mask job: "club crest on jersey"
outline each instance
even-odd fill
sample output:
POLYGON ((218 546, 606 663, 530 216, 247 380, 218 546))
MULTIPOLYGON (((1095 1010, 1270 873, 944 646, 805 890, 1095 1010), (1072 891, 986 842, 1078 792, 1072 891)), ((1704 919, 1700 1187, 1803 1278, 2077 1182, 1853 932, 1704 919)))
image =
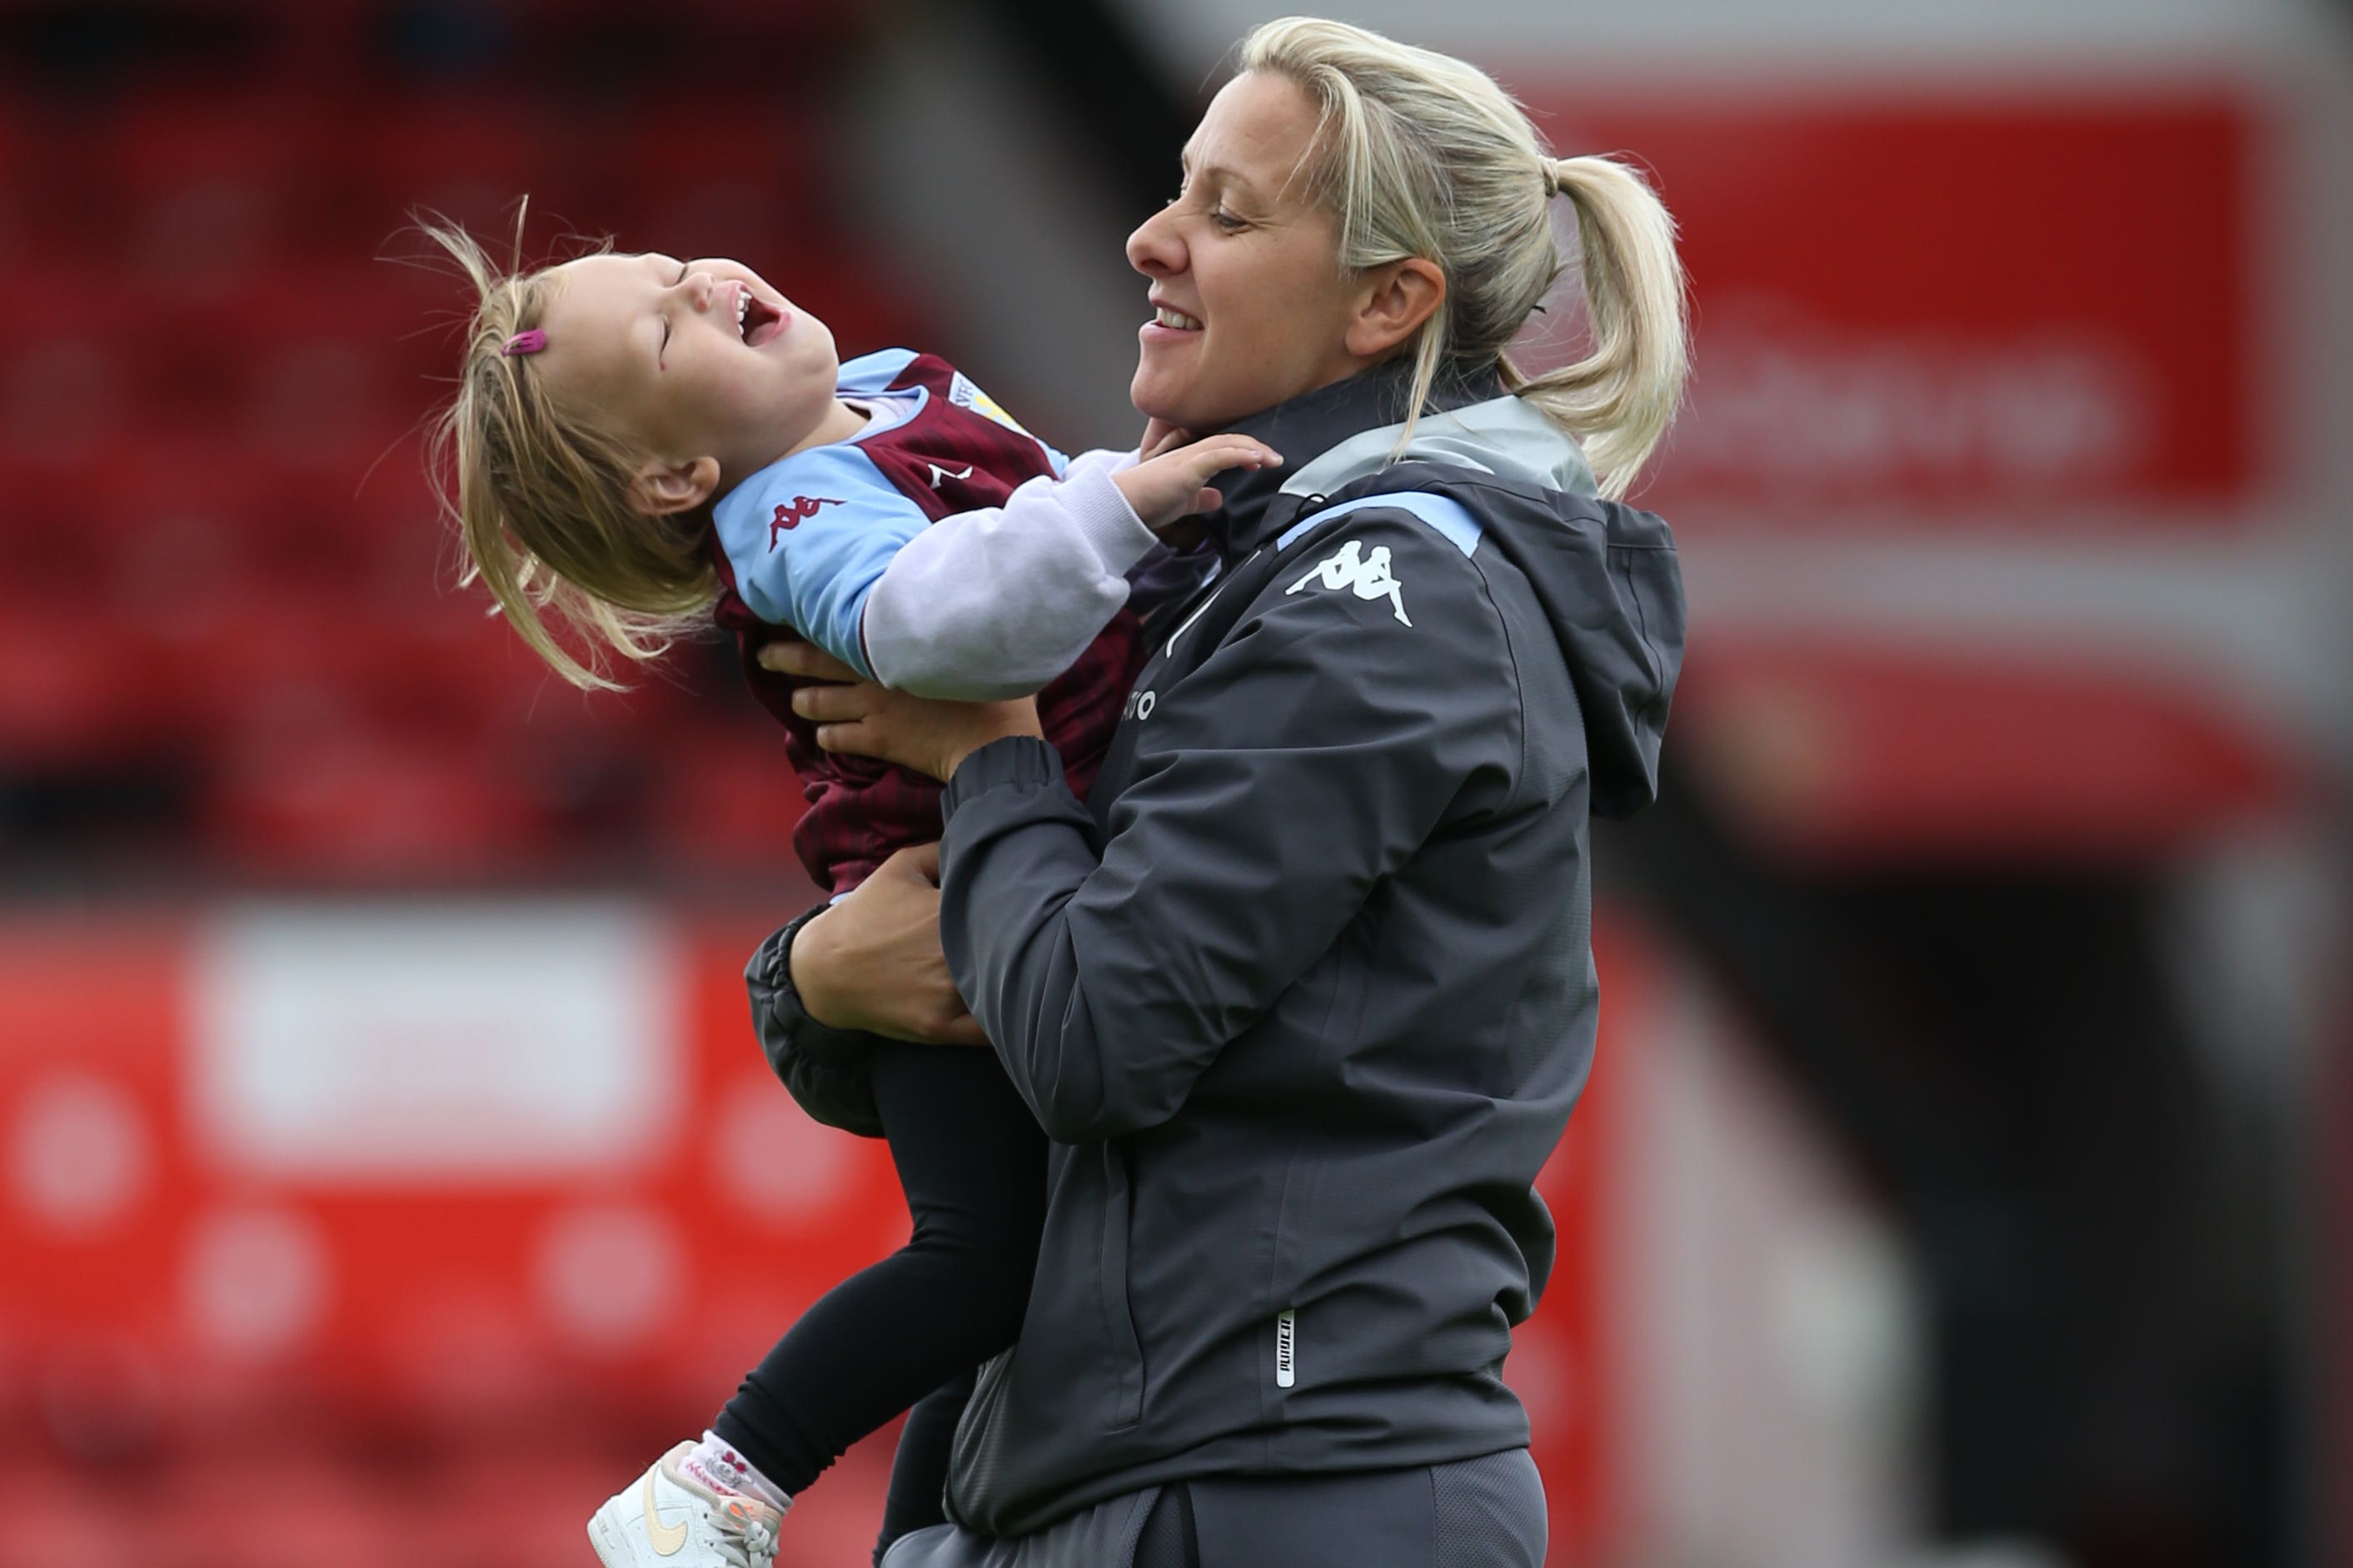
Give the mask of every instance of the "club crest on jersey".
POLYGON ((949 400, 955 405, 967 408, 1024 437, 1031 436, 1019 423, 993 398, 958 371, 952 378, 949 400))
POLYGON ((1391 554, 1388 546, 1375 546, 1367 555, 1357 540, 1349 540, 1340 550, 1303 574, 1285 593, 1294 595, 1316 581, 1328 590, 1351 590, 1358 599, 1369 601, 1387 597, 1397 620, 1409 627, 1412 626, 1402 602, 1401 582, 1391 573, 1391 554))

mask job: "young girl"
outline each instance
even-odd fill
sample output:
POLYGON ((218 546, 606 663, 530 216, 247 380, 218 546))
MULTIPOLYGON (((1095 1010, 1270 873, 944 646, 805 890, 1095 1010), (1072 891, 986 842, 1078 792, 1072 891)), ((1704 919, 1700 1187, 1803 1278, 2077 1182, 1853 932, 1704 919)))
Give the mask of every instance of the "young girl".
MULTIPOLYGON (((647 660, 711 616, 739 636, 754 690, 785 724, 809 804, 794 840, 813 878, 839 896, 897 849, 939 837, 938 785, 897 769, 825 752, 789 703, 791 682, 757 666, 757 649, 777 637, 801 637, 880 682, 937 697, 990 700, 1039 691, 1041 722, 1080 790, 1100 763, 1142 650, 1127 576, 1160 543, 1154 530, 1219 503, 1210 475, 1279 462, 1260 442, 1233 435, 1140 456, 1095 451, 1070 459, 1031 437, 972 382, 935 357, 896 349, 839 364, 828 330, 736 261, 601 253, 529 273, 502 276, 462 232, 432 228, 480 293, 459 388, 437 443, 472 566, 523 640, 575 685, 609 688, 599 656, 647 660), (551 618, 589 643, 586 664, 558 646, 551 618)), ((682 1443, 595 1513, 588 1534, 607 1568, 762 1568, 789 1501, 851 1444, 1014 1342, 1029 1293, 1046 1196, 1044 1137, 988 1050, 875 1041, 863 1058, 873 1118, 891 1147, 915 1226, 908 1247, 839 1285, 800 1320, 746 1380, 699 1443, 682 1443)), ((892 1480, 882 1541, 937 1517, 955 1404, 944 1398, 911 1417, 892 1480)))

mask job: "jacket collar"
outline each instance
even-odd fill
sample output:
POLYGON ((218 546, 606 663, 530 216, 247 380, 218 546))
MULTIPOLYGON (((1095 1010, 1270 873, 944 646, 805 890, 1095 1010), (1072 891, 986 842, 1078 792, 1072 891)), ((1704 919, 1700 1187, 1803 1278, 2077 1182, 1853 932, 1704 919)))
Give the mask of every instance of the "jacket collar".
MULTIPOLYGON (((1401 357, 1287 401, 1229 426, 1229 430, 1259 438, 1283 457, 1282 468, 1226 471, 1212 481, 1223 495, 1223 506, 1202 520, 1208 541, 1229 563, 1248 554, 1288 525, 1299 506, 1282 503, 1283 482, 1312 460, 1354 435, 1400 422, 1405 416, 1413 377, 1410 357, 1401 357)), ((1425 405, 1424 414, 1447 412, 1503 395, 1500 372, 1491 361, 1462 374, 1441 376, 1425 405)))

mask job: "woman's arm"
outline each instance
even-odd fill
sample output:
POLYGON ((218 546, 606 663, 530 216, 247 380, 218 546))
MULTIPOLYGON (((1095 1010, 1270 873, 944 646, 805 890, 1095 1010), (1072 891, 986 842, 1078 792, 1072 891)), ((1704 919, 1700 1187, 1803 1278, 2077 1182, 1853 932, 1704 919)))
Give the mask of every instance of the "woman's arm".
POLYGON ((796 932, 786 958, 792 988, 807 1016, 831 1031, 858 1031, 917 1042, 987 1045, 986 1037, 956 992, 938 940, 938 845, 911 847, 892 854, 860 888, 834 903, 796 932))
POLYGON ((1408 624, 1388 599, 1323 585, 1313 548, 1286 563, 1214 654, 1158 692, 1140 741, 1138 774, 1112 809, 1112 837, 1098 856, 1091 814, 1069 793, 1050 748, 1019 737, 991 744, 988 721, 866 689, 807 689, 818 716, 849 723, 834 742, 916 765, 955 766, 946 797, 941 933, 958 987, 1049 1134, 1066 1142, 1093 1142, 1154 1125, 1176 1112, 1202 1069, 1336 942, 1382 878, 1400 868, 1449 816, 1503 803, 1520 775, 1521 721, 1508 642, 1477 572, 1458 549, 1413 519, 1366 510, 1342 531, 1364 551, 1386 545, 1408 624))

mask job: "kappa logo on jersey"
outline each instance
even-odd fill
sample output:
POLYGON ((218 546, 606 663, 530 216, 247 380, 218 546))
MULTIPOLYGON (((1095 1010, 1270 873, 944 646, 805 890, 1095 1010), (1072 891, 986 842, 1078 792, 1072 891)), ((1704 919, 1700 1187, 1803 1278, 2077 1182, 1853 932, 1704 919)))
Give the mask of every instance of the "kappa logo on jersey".
POLYGON ((779 503, 776 508, 770 526, 769 549, 772 552, 776 546, 780 533, 794 529, 802 521, 814 516, 822 506, 844 504, 838 499, 796 496, 791 503, 779 503))
POLYGON ((1409 627, 1412 624, 1402 603, 1401 582, 1391 574, 1391 554, 1388 546, 1376 546, 1367 555, 1357 540, 1349 540, 1335 553, 1309 570, 1285 592, 1295 595, 1318 579, 1325 589, 1351 589, 1359 599, 1368 601, 1387 597, 1398 620, 1409 627))
POLYGON ((927 463, 931 477, 930 486, 936 490, 945 479, 967 480, 975 471, 974 465, 968 464, 959 472, 951 472, 935 463, 927 463))
POLYGON ((967 408, 1024 437, 1031 435, 1009 413, 961 373, 954 374, 950 390, 950 400, 955 405, 967 408))

